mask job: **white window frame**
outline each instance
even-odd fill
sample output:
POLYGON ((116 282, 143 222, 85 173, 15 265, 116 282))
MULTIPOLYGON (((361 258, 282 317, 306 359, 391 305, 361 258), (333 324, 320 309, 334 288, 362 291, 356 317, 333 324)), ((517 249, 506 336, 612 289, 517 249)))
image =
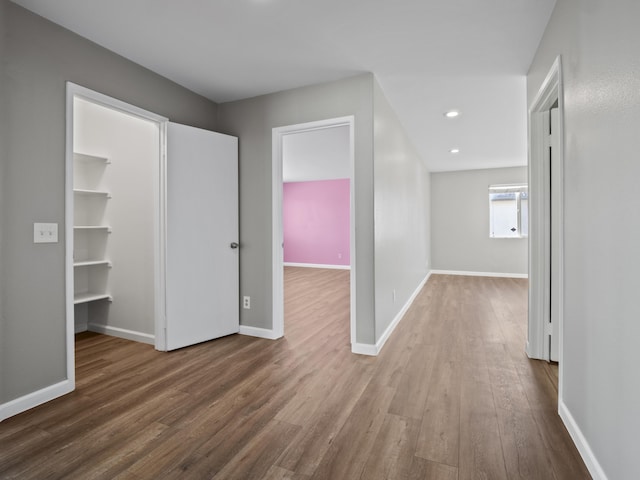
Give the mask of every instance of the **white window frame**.
POLYGON ((528 184, 505 184, 503 185, 490 185, 488 191, 489 189, 489 237, 493 239, 510 239, 527 238, 529 233, 523 234, 522 208, 521 204, 523 194, 526 194, 528 199, 528 184), (498 194, 501 193, 514 193, 516 202, 516 213, 517 217, 516 224, 516 231, 514 235, 495 235, 493 231, 493 220, 494 216, 493 211, 493 201, 490 197, 494 194, 498 194))

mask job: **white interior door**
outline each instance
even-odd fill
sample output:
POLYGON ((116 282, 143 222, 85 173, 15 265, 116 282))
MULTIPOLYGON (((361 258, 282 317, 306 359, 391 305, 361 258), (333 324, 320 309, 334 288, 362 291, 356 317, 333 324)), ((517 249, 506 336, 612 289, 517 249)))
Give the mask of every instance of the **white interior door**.
POLYGON ((167 129, 166 211, 166 350, 172 350, 238 332, 239 326, 238 177, 237 138, 170 122, 167 129))
POLYGON ((559 330, 561 285, 560 264, 560 232, 562 227, 560 210, 562 173, 561 164, 558 158, 560 145, 559 146, 558 127, 559 118, 557 107, 543 113, 544 117, 545 146, 543 174, 544 178, 544 219, 545 231, 544 246, 545 252, 544 287, 545 355, 545 359, 553 361, 559 361, 559 330))
POLYGON ((560 232, 562 225, 560 216, 561 186, 562 177, 561 164, 558 157, 560 147, 559 140, 559 115, 557 107, 550 110, 550 191, 551 195, 550 208, 550 247, 551 251, 550 280, 550 320, 551 324, 550 339, 550 360, 559 362, 559 329, 561 284, 560 265, 560 232))

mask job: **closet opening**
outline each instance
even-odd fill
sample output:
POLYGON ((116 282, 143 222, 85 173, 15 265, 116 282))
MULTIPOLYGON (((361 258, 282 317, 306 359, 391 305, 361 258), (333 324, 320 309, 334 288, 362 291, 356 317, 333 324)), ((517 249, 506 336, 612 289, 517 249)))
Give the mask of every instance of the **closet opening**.
POLYGON ((238 138, 199 128, 170 122, 165 118, 68 82, 67 89, 66 186, 65 233, 67 330, 67 373, 72 389, 75 385, 75 334, 88 331, 150 344, 160 351, 170 351, 237 333, 239 327, 238 138))
POLYGON ((155 294, 163 277, 158 273, 161 267, 160 198, 162 147, 166 119, 79 86, 69 83, 67 89, 66 243, 67 346, 68 378, 75 382, 75 363, 74 354, 75 334, 90 331, 155 345, 159 300, 155 294))
POLYGON ((160 156, 159 129, 157 123, 115 110, 79 97, 74 97, 73 156, 73 214, 74 320, 75 333, 87 330, 154 344, 154 191, 153 172, 160 156))

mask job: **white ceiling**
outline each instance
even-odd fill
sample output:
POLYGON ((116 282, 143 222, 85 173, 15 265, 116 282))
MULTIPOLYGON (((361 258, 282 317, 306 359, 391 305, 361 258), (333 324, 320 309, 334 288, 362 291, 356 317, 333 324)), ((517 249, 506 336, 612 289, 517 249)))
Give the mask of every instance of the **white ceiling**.
POLYGON ((180 0, 13 0, 19 4, 218 103, 341 78, 363 72, 373 72, 430 171, 439 171, 522 165, 526 164, 526 101, 525 76, 556 0, 180 0), (443 117, 444 110, 459 109, 463 115, 451 121, 443 117), (458 146, 462 153, 452 156, 448 150, 458 146))

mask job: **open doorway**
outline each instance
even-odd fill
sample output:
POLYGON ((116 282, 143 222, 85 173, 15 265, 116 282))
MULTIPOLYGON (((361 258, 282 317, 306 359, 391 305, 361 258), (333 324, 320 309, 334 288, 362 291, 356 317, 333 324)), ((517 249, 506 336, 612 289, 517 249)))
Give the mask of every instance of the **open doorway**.
MULTIPOLYGON (((350 342, 355 342, 355 287, 353 197, 352 179, 353 175, 353 117, 348 117, 276 128, 273 132, 273 289, 273 327, 276 338, 284 335, 287 303, 289 312, 305 301, 301 298, 298 304, 293 296, 316 295, 312 291, 327 293, 327 284, 337 290, 329 295, 334 299, 341 298, 344 318, 348 318, 350 342), (304 292, 284 285, 307 283, 311 289, 304 292)), ((336 303, 327 297, 325 304, 336 303)))

